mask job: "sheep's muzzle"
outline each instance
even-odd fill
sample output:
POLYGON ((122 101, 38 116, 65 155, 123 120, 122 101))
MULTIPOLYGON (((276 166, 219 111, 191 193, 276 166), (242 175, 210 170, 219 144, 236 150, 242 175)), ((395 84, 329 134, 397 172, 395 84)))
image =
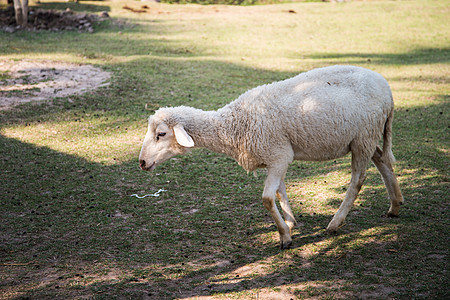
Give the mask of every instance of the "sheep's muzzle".
POLYGON ((140 168, 145 171, 150 171, 154 169, 156 162, 153 162, 150 166, 146 166, 146 161, 144 160, 139 160, 140 168))

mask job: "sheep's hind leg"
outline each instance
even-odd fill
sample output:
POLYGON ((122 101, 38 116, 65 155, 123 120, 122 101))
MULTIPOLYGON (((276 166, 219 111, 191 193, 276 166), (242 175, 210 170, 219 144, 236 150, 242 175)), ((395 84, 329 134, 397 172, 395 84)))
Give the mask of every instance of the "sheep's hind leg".
POLYGON ((381 158, 383 153, 381 149, 377 146, 376 150, 372 158, 372 160, 382 176, 385 185, 391 202, 390 208, 387 214, 388 217, 398 217, 400 207, 403 203, 403 197, 396 177, 393 171, 393 166, 389 163, 385 163, 381 158))
POLYGON ((290 233, 290 228, 283 219, 275 203, 276 194, 279 188, 282 181, 285 171, 280 171, 276 169, 268 169, 268 175, 265 182, 264 192, 262 197, 264 206, 270 213, 275 222, 279 232, 280 238, 280 249, 288 249, 292 244, 292 239, 290 233))
POLYGON ((289 203, 285 185, 284 180, 281 180, 277 193, 277 196, 280 202, 280 203, 285 221, 290 230, 290 234, 292 237, 292 231, 294 227, 297 223, 294 216, 289 203))
POLYGON ((350 184, 344 199, 335 215, 327 227, 327 233, 335 233, 338 229, 345 219, 348 213, 352 207, 355 200, 361 188, 366 176, 366 171, 369 159, 369 158, 356 157, 356 155, 352 154, 352 174, 350 184))

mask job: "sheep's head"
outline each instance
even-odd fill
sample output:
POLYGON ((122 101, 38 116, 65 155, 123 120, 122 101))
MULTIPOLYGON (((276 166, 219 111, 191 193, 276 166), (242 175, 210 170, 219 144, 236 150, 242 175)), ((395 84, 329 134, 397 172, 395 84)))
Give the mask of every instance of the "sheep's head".
POLYGON ((156 114, 149 118, 148 130, 143 143, 140 154, 139 159, 140 166, 142 170, 151 171, 158 165, 176 155, 188 152, 190 148, 194 147, 194 142, 187 132, 185 130, 182 124, 176 123, 178 124, 172 125, 168 122, 163 120, 156 114))

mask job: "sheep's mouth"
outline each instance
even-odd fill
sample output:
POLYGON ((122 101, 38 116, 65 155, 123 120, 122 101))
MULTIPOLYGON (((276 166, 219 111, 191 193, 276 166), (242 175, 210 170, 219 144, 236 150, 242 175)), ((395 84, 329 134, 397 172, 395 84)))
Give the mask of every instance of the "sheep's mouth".
POLYGON ((147 171, 152 171, 156 166, 156 161, 153 162, 150 166, 146 166, 146 164, 144 160, 143 162, 141 162, 140 166, 142 170, 147 171))

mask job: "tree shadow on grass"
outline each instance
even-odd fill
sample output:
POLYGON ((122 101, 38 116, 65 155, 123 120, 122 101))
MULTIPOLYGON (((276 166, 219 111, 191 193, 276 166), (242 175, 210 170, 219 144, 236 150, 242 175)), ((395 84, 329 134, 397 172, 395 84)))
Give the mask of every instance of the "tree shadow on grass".
MULTIPOLYGON (((145 201, 132 198, 117 186, 124 172, 130 172, 130 162, 120 165, 107 166, 89 162, 84 159, 60 153, 45 147, 38 147, 1 136, 2 192, 1 260, 2 264, 2 293, 9 294, 14 298, 71 297, 150 297, 156 299, 210 295, 217 293, 238 292, 256 288, 276 287, 288 283, 305 283, 315 278, 311 273, 284 277, 310 260, 301 255, 290 260, 290 266, 277 262, 272 270, 261 270, 260 274, 247 269, 247 265, 261 268, 259 262, 272 264, 278 252, 276 240, 268 244, 252 243, 259 234, 266 234, 267 230, 260 231, 255 227, 260 221, 248 224, 256 230, 242 238, 242 223, 234 224, 228 220, 218 218, 220 225, 204 223, 211 217, 199 210, 200 216, 190 215, 167 223, 167 217, 173 217, 171 213, 151 199, 145 201), (177 222, 190 222, 180 227, 177 222), (214 232, 222 229, 219 236, 214 232)), ((184 208, 189 199, 179 207, 175 199, 160 197, 175 213, 184 208)), ((144 184, 146 175, 133 174, 133 185, 144 184)), ((312 236, 302 236, 302 244, 322 240, 312 236)), ((180 183, 184 191, 193 182, 180 183)), ((231 210, 231 219, 238 212, 231 210)), ((262 210, 251 213, 256 217, 262 210)), ((251 203, 247 201, 241 209, 251 203)))
POLYGON ((418 48, 405 53, 385 53, 381 54, 373 53, 319 53, 305 57, 320 60, 323 62, 327 62, 331 64, 335 63, 335 60, 343 61, 343 59, 350 64, 369 64, 367 63, 378 65, 404 65, 427 64, 444 64, 450 61, 450 48, 418 48))
MULTIPOLYGON (((265 213, 259 200, 260 191, 255 185, 262 186, 262 178, 245 177, 236 164, 230 170, 222 170, 224 157, 195 152, 188 159, 180 158, 161 167, 159 176, 153 176, 153 188, 175 178, 169 172, 184 172, 161 198, 141 200, 130 197, 131 192, 147 184, 149 174, 138 171, 135 160, 112 165, 94 163, 82 158, 64 154, 45 147, 39 147, 1 136, 2 204, 1 256, 3 277, 2 290, 20 297, 149 297, 157 299, 208 296, 223 293, 240 293, 258 289, 291 288, 296 296, 311 296, 309 285, 323 284, 314 291, 319 294, 342 293, 350 297, 359 297, 372 287, 392 287, 376 294, 381 297, 425 293, 435 297, 445 295, 445 276, 433 267, 435 263, 444 264, 445 242, 438 237, 445 231, 446 212, 441 209, 443 193, 433 193, 438 189, 445 193, 444 178, 447 171, 430 155, 440 146, 416 140, 424 154, 420 160, 398 163, 414 171, 425 163, 438 176, 430 179, 429 172, 402 175, 406 180, 402 186, 407 203, 398 219, 387 219, 380 216, 387 208, 384 189, 374 169, 365 184, 377 193, 364 192, 360 195, 365 205, 354 209, 338 236, 326 236, 323 231, 332 216, 318 213, 314 215, 305 214, 298 220, 303 224, 294 236, 294 249, 279 253, 275 226, 266 227, 261 218, 265 213), (224 179, 223 185, 231 185, 229 190, 217 189, 215 180, 202 175, 209 171, 224 179), (398 288, 408 281, 418 285, 413 291, 398 288), (236 179, 244 184, 243 196, 237 196, 236 179), (420 285, 428 279, 434 286, 433 292, 420 285), (414 277, 415 268, 422 269, 422 278, 414 277), (399 282, 390 283, 385 277, 402 278, 399 282), (427 197, 426 203, 416 195, 418 190, 427 197), (202 165, 190 162, 199 158, 203 159, 202 165), (196 189, 199 185, 208 192, 202 194, 196 189), (224 192, 228 198, 218 198, 224 192), (208 164, 210 159, 220 162, 208 164)), ((315 176, 321 172, 340 171, 346 166, 329 165, 322 169, 319 163, 317 169, 312 168, 300 177, 315 176)), ((410 140, 397 150, 402 157, 417 145, 410 140)), ((447 106, 427 107, 428 114, 433 115, 447 106)), ((435 122, 431 129, 439 131, 441 122, 435 122)), ((417 112, 409 117, 417 120, 417 112)), ((419 131, 412 136, 421 136, 419 131)))

